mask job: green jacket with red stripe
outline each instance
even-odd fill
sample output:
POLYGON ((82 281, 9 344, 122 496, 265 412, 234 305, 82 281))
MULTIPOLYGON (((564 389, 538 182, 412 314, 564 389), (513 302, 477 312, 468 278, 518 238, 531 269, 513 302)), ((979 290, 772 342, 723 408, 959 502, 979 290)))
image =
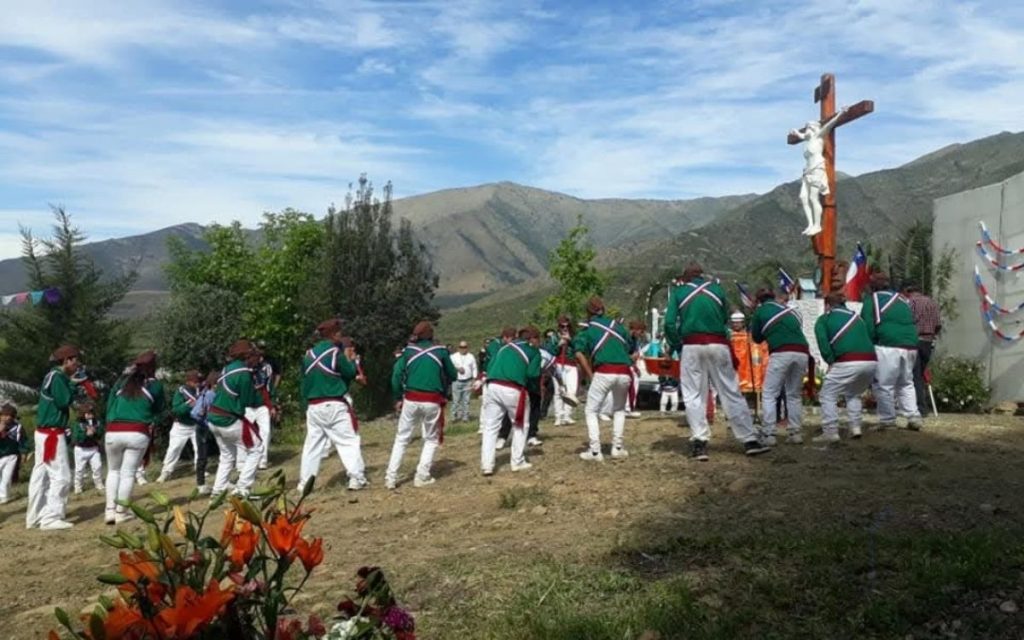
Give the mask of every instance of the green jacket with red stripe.
POLYGON ((592 369, 605 364, 632 366, 633 361, 630 355, 630 338, 626 329, 623 325, 602 315, 598 315, 591 318, 586 329, 579 332, 574 338, 573 345, 576 352, 583 353, 590 361, 592 369))
POLYGON ((574 338, 570 338, 563 344, 560 336, 556 334, 544 345, 545 350, 557 359, 563 357, 567 363, 576 364, 575 353, 574 338))
POLYGON ((760 343, 767 341, 770 353, 783 346, 793 345, 807 347, 808 343, 803 333, 802 324, 795 310, 777 302, 769 300, 760 304, 755 311, 751 320, 751 331, 753 342, 760 343), (776 317, 778 318, 766 329, 766 325, 776 317))
POLYGON ((665 318, 665 334, 672 347, 678 347, 692 334, 708 334, 726 337, 727 315, 725 292, 719 283, 701 277, 697 277, 673 290, 668 301, 665 318))
POLYGON ((74 397, 73 383, 69 376, 59 367, 55 367, 45 376, 40 389, 40 400, 37 406, 36 426, 41 427, 53 427, 68 428, 70 408, 74 397))
POLYGON ((122 391, 128 377, 121 377, 111 389, 107 399, 106 423, 110 424, 115 422, 136 423, 149 425, 157 422, 164 410, 165 406, 164 388, 161 382, 152 378, 145 381, 138 395, 130 396, 122 391))
POLYGON ((342 347, 328 340, 321 340, 306 352, 303 361, 303 375, 301 387, 303 397, 306 401, 324 398, 342 398, 348 393, 350 384, 358 374, 355 363, 349 360, 342 347))
POLYGON ((195 426, 195 421, 191 416, 191 412, 195 405, 199 392, 197 388, 182 385, 175 393, 172 399, 172 412, 175 421, 185 426, 195 426))
POLYGON ((501 381, 510 382, 525 388, 541 376, 541 357, 539 349, 522 340, 515 340, 501 347, 493 358, 488 368, 487 380, 492 381, 501 381))
POLYGON ((406 346, 401 355, 394 364, 391 379, 392 394, 395 400, 400 399, 405 391, 409 390, 446 395, 447 384, 457 379, 458 374, 446 347, 434 344, 431 340, 421 340, 406 346))
POLYGON ((830 364, 839 360, 844 356, 855 354, 862 354, 874 358, 874 346, 872 342, 865 322, 854 312, 843 305, 832 309, 818 318, 815 325, 815 335, 819 350, 823 358, 830 364), (833 338, 849 324, 847 329, 837 340, 833 338))
POLYGON ((877 346, 911 348, 916 350, 918 343, 918 333, 909 304, 904 297, 894 291, 880 291, 864 295, 861 316, 867 325, 869 334, 877 346), (884 309, 880 314, 877 309, 884 309))
POLYGON ((215 397, 207 416, 208 423, 212 426, 221 427, 226 427, 243 418, 247 408, 260 406, 264 403, 262 398, 255 388, 252 372, 242 360, 236 359, 227 364, 222 370, 215 391, 215 397))

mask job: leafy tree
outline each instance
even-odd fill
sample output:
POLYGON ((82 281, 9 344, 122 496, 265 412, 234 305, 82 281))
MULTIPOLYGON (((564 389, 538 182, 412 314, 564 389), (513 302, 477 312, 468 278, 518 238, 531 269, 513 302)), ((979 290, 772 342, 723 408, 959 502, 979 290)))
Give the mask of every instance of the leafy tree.
POLYGON ((432 301, 438 282, 423 245, 417 241, 408 220, 401 220, 396 230, 392 221, 391 183, 385 184, 381 198, 375 197, 372 183, 363 174, 354 193, 347 194, 344 210, 330 208, 325 223, 326 236, 321 267, 316 283, 317 299, 310 307, 313 311, 310 324, 333 315, 344 319, 346 329, 356 341, 363 356, 365 370, 370 382, 366 389, 357 389, 356 397, 360 410, 372 416, 388 410, 390 404, 389 382, 394 349, 406 342, 415 323, 422 319, 437 320, 440 314, 432 301))
POLYGON ((28 275, 28 287, 33 290, 57 289, 60 300, 14 309, 0 314, 0 341, 6 345, 0 354, 0 369, 8 380, 37 387, 48 368, 48 357, 60 343, 69 342, 81 347, 92 377, 111 382, 125 365, 132 337, 131 326, 125 321, 109 317, 110 311, 128 292, 136 277, 134 271, 109 277, 80 249, 87 236, 72 223, 70 215, 61 207, 54 207, 55 224, 51 238, 35 238, 30 229, 22 229, 23 259, 28 275))
POLYGON ((537 311, 540 320, 547 324, 553 324, 561 313, 566 313, 577 319, 585 317, 586 302, 591 296, 604 294, 608 278, 593 265, 596 252, 588 240, 588 228, 583 224, 582 216, 578 216, 576 224, 550 254, 549 273, 559 286, 559 291, 542 302, 537 311))
POLYGON ((239 336, 239 330, 242 325, 242 297, 238 292, 202 284, 176 288, 169 302, 156 317, 160 338, 159 346, 163 365, 179 371, 196 368, 204 372, 214 370, 223 365, 223 355, 227 346, 239 336))

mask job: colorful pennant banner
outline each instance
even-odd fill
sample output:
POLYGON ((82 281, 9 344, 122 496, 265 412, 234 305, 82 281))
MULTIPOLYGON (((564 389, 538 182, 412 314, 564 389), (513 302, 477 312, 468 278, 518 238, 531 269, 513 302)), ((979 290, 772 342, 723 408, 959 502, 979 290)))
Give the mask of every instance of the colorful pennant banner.
POLYGON ((994 249, 995 249, 997 253, 1004 255, 1024 255, 1024 247, 1014 250, 1009 250, 1004 248, 993 239, 986 225, 983 221, 979 221, 983 241, 994 249))
POLYGON ((983 299, 985 305, 991 308, 996 314, 1003 315, 1015 314, 1024 310, 1024 302, 1022 302, 1015 307, 1011 308, 1005 308, 1001 306, 990 296, 986 287, 982 280, 980 272, 977 266, 975 266, 975 283, 983 299))
POLYGON ((49 288, 44 290, 23 292, 0 296, 0 302, 4 306, 23 304, 30 302, 35 306, 43 302, 50 305, 57 304, 62 298, 59 288, 49 288))
POLYGON ((979 254, 994 268, 1002 271, 1013 272, 1024 270, 1024 262, 1016 265, 1003 265, 1000 261, 989 254, 980 240, 976 244, 979 254))

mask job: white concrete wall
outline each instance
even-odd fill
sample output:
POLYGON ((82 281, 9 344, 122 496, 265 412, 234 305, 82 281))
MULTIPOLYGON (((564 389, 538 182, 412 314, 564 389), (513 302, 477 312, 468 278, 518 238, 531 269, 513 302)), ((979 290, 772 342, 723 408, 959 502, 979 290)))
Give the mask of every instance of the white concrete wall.
MULTIPOLYGON (((985 364, 990 385, 993 389, 993 401, 1024 401, 1024 341, 1009 343, 998 338, 989 331, 981 313, 980 296, 973 282, 974 266, 978 266, 991 296, 1004 307, 1012 307, 1024 300, 1024 270, 1013 273, 1003 272, 992 267, 978 254, 975 243, 981 239, 978 223, 984 221, 997 242, 1009 250, 1024 247, 1024 172, 1004 182, 938 199, 934 202, 935 224, 933 247, 936 258, 947 248, 954 248, 957 252, 952 288, 958 302, 959 316, 954 322, 944 318, 944 329, 938 347, 938 354, 953 354, 978 360, 985 364)), ((997 321, 1005 334, 1015 335, 1024 328, 1024 311, 997 321)), ((1010 257, 1005 264, 1015 265, 1024 262, 1024 255, 1010 257)))

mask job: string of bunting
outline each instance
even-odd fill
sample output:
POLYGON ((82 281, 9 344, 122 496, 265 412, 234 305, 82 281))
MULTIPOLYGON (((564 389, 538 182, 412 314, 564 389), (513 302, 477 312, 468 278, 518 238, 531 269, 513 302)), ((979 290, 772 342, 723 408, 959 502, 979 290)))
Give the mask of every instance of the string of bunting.
POLYGON ((990 255, 985 248, 982 242, 978 241, 976 244, 979 254, 994 268, 1004 271, 1013 272, 1024 270, 1024 262, 1016 265, 1004 265, 1000 263, 1000 261, 990 255))
POLYGON ((34 306, 44 302, 50 305, 57 304, 62 298, 59 288, 49 288, 44 290, 22 292, 8 295, 0 296, 0 302, 5 307, 14 304, 23 304, 31 302, 34 306))
POLYGON ((986 305, 992 309, 996 314, 1005 315, 1014 314, 1024 310, 1024 301, 1013 308, 1005 308, 1001 306, 990 296, 986 287, 982 280, 980 272, 977 266, 975 266, 975 283, 986 305))
POLYGON ((983 241, 994 249, 995 249, 997 253, 1004 255, 1024 255, 1024 247, 1016 250, 1010 250, 1003 247, 993 239, 984 221, 979 221, 983 241))
POLYGON ((991 307, 983 301, 982 306, 982 312, 988 326, 994 335, 1006 342, 1016 342, 1024 339, 1024 328, 1015 335, 1004 333, 999 327, 995 320, 991 307))

